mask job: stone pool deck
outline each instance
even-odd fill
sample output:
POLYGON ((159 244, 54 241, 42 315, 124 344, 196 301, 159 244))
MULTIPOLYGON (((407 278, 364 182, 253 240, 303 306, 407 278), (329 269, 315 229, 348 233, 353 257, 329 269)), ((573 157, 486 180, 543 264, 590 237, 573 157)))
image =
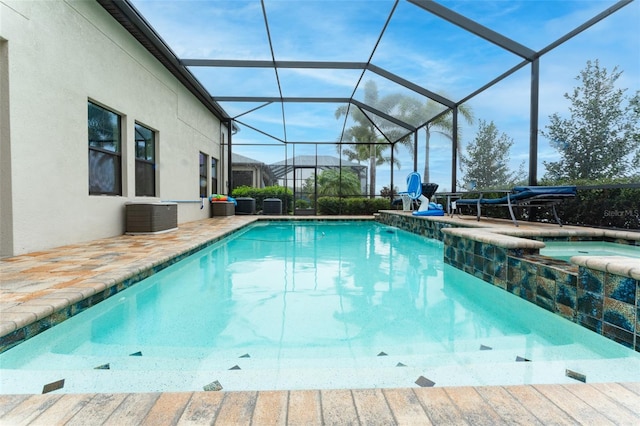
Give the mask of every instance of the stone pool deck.
MULTIPOLYGON (((0 424, 241 424, 575 424, 640 424, 640 384, 636 383, 389 389, 227 392, 61 395, 54 392, 43 395, 0 395, 0 424)), ((260 218, 255 215, 214 218, 182 224, 177 231, 153 235, 121 236, 62 247, 0 260, 0 333, 5 348, 98 302, 142 278, 173 259, 186 255, 260 218)), ((492 234, 503 234, 513 237, 526 233, 580 233, 599 234, 602 230, 527 224, 516 228, 504 221, 484 221, 479 224, 467 218, 442 218, 443 223, 472 227, 492 228, 492 234)))
POLYGON ((391 389, 273 391, 245 392, 144 393, 132 394, 0 395, 0 424, 7 425, 138 425, 357 425, 446 425, 635 425, 640 424, 640 383, 623 383, 619 384, 589 384, 391 389))

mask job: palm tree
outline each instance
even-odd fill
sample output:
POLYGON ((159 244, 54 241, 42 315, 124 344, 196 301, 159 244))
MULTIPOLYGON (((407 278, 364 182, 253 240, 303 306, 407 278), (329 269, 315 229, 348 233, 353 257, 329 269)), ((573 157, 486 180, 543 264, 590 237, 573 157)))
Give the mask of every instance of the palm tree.
MULTIPOLYGON (((383 154, 391 146, 385 138, 381 136, 376 128, 383 130, 390 126, 382 122, 374 124, 371 120, 376 118, 364 114, 360 109, 341 106, 336 110, 335 115, 337 119, 349 114, 356 124, 345 131, 343 139, 351 143, 346 148, 342 148, 342 143, 337 146, 338 152, 344 155, 351 161, 369 161, 369 196, 374 199, 376 184, 376 166, 391 162, 391 157, 383 154)), ((365 96, 364 103, 385 112, 392 111, 402 97, 398 95, 390 95, 381 99, 379 98, 377 87, 374 81, 368 81, 365 85, 365 96)), ((396 159, 393 163, 399 167, 400 163, 396 159)))
POLYGON ((339 196, 343 194, 351 196, 361 195, 361 184, 358 175, 354 172, 343 168, 342 170, 336 169, 323 170, 317 177, 318 189, 318 196, 339 196))
MULTIPOLYGON (((419 100, 405 96, 400 103, 400 108, 401 114, 400 119, 408 123, 423 123, 426 118, 435 116, 442 110, 442 105, 434 101, 430 100, 423 104, 419 100)), ((430 178, 430 141, 432 133, 436 133, 444 136, 448 139, 452 141, 453 119, 452 111, 450 108, 445 114, 439 115, 436 119, 431 121, 424 127, 425 133, 425 162, 423 176, 423 182, 429 182, 430 178)), ((470 107, 464 105, 460 105, 457 110, 469 125, 473 124, 473 113, 470 107)), ((399 141, 407 147, 411 154, 415 158, 413 142, 409 137, 399 141)), ((461 147, 458 143, 458 153, 461 154, 461 147)), ((461 134, 460 126, 457 133, 461 134)))

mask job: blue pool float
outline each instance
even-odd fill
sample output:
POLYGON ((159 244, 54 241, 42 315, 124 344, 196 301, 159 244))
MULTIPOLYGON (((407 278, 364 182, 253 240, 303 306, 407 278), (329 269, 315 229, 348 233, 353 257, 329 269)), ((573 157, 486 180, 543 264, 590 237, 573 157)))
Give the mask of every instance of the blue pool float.
POLYGON ((444 216, 444 210, 442 205, 431 202, 430 202, 427 210, 423 210, 421 211, 419 210, 412 213, 415 216, 444 216))

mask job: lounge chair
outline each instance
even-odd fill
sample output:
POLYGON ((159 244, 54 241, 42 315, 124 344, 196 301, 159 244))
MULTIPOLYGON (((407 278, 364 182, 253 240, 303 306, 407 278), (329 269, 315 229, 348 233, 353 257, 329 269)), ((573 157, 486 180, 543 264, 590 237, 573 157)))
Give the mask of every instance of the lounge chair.
MULTIPOLYGON (((576 186, 517 186, 504 196, 499 198, 483 198, 484 193, 480 192, 479 198, 468 199, 462 198, 456 200, 456 207, 464 205, 476 207, 477 220, 480 221, 481 211, 481 206, 488 206, 497 207, 499 206, 508 207, 513 223, 517 227, 518 223, 515 217, 513 209, 520 207, 551 207, 555 220, 562 227, 562 223, 557 214, 556 205, 567 199, 572 198, 576 196, 576 186)), ((487 193, 496 192, 487 189, 487 193)))

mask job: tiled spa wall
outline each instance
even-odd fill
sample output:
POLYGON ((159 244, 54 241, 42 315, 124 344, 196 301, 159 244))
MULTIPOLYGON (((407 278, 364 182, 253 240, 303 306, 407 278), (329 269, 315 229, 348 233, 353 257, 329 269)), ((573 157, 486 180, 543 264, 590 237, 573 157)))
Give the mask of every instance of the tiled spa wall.
POLYGON ((506 248, 489 243, 477 241, 461 236, 442 233, 441 229, 451 225, 402 215, 389 215, 383 218, 381 214, 381 222, 422 235, 444 241, 444 262, 449 264, 541 307, 626 346, 640 352, 640 281, 628 277, 600 271, 539 255, 538 249, 506 248))
POLYGON ((640 281, 631 278, 580 266, 578 273, 577 306, 577 317, 576 322, 626 346, 631 347, 640 353, 640 281))
POLYGON ((444 234, 444 262, 486 281, 541 307, 626 346, 640 352, 640 281, 631 278, 576 265, 539 255, 537 249, 508 249, 488 243, 471 240, 466 237, 444 234))
POLYGON ((377 221, 384 224, 408 231, 412 233, 435 239, 442 241, 443 237, 442 229, 450 227, 452 226, 448 223, 426 220, 423 218, 406 215, 402 215, 395 213, 389 213, 382 211, 375 217, 377 221))

